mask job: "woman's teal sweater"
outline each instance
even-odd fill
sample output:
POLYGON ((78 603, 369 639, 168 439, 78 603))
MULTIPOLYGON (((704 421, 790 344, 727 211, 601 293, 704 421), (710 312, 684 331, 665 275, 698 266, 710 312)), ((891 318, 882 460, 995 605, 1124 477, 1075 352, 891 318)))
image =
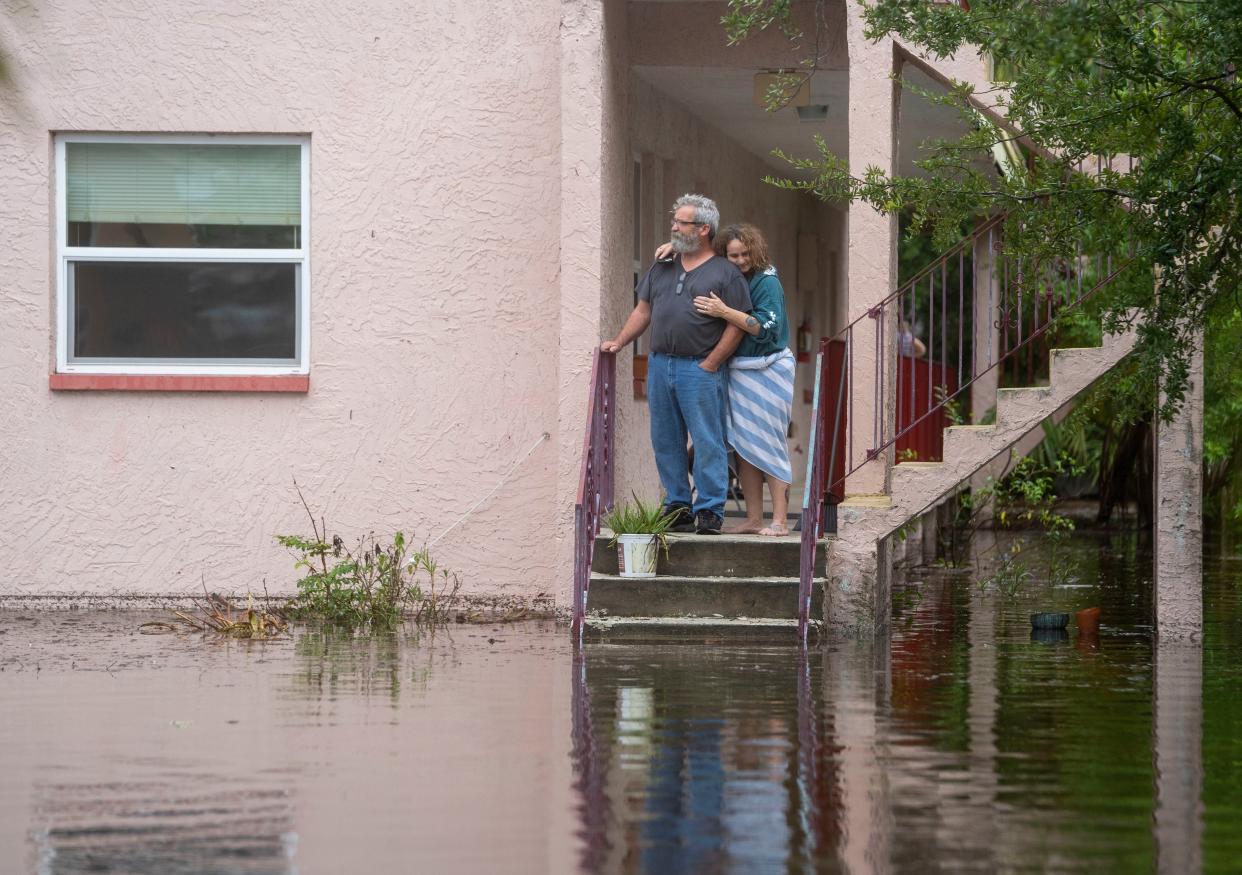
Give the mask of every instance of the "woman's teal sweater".
POLYGON ((788 346, 789 332, 783 289, 774 266, 768 266, 762 270, 754 272, 749 280, 752 308, 749 313, 759 321, 760 329, 757 335, 746 335, 734 355, 746 357, 765 356, 781 351, 788 346))

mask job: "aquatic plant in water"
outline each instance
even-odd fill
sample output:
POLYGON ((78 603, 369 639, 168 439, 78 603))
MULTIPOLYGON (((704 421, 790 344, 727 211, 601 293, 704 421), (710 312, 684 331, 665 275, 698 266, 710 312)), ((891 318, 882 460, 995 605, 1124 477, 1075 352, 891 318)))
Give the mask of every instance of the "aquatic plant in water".
POLYGON ((196 602, 199 611, 191 615, 176 609, 171 612, 185 625, 198 631, 218 634, 225 637, 258 640, 266 640, 288 635, 288 622, 281 613, 255 607, 252 597, 244 609, 215 594, 209 594, 203 602, 196 602))
POLYGON ((388 543, 378 540, 373 532, 362 537, 352 549, 336 534, 329 537, 325 520, 316 520, 299 488, 297 492, 311 520, 313 536, 278 535, 276 540, 295 554, 295 567, 306 572, 297 582, 298 592, 286 607, 291 618, 314 619, 351 629, 367 628, 373 631, 390 630, 407 617, 418 624, 446 622, 455 605, 460 583, 457 576, 439 567, 427 548, 411 551, 403 532, 397 531, 388 543))
MULTIPOLYGON (((1072 584, 1077 581, 1072 561, 1066 554, 1066 540, 1075 527, 1072 519, 1055 510, 1056 495, 1054 486, 1057 476, 1079 474, 1082 469, 1070 456, 1064 455, 1050 462, 1042 461, 1032 456, 1023 457, 1010 473, 997 482, 990 479, 985 487, 960 496, 957 525, 950 528, 946 556, 951 564, 958 564, 980 521, 984 508, 995 507, 994 525, 1001 529, 1017 528, 1038 531, 1047 547, 1046 578, 1055 586, 1072 584)), ((1019 538, 1001 555, 995 573, 979 580, 982 588, 992 588, 1007 596, 1014 596, 1035 574, 1022 555, 1028 544, 1019 538)))
POLYGON ((189 630, 230 638, 265 641, 284 637, 289 634, 287 619, 279 612, 255 606, 253 597, 248 598, 246 607, 241 607, 214 593, 207 593, 203 599, 194 599, 195 609, 190 613, 174 608, 170 613, 176 618, 176 622, 152 621, 140 624, 137 630, 142 634, 174 634, 189 630))

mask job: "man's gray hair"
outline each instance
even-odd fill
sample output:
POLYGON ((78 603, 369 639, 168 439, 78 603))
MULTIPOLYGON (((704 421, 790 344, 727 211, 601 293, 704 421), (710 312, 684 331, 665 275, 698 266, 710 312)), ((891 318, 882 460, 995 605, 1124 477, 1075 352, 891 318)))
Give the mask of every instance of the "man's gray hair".
POLYGON ((716 203, 711 199, 705 196, 697 194, 685 194, 677 199, 672 207, 674 212, 680 207, 688 205, 695 207, 694 222, 709 225, 709 236, 714 237, 718 231, 720 216, 716 203))

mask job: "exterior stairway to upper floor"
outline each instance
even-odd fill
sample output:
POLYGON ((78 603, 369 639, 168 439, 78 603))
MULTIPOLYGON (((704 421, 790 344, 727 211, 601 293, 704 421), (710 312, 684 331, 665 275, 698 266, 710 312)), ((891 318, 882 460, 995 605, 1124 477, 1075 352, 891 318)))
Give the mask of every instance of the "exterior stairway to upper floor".
POLYGON ((1134 331, 1104 337, 1100 347, 1051 349, 1049 385, 997 390, 995 422, 984 425, 955 425, 944 429, 942 460, 933 462, 904 462, 891 467, 888 492, 878 494, 848 494, 837 506, 837 538, 832 542, 826 620, 834 632, 884 625, 886 613, 878 602, 885 600, 883 542, 893 533, 962 488, 976 474, 1071 402, 1118 364, 1134 347, 1136 336, 1134 331))
MULTIPOLYGON (((1060 316, 1085 313, 1093 296, 1130 268, 1130 261, 1116 253, 1089 254, 1086 243, 1071 243, 1069 254, 1035 260, 1005 251, 1006 215, 983 221, 970 235, 820 346, 811 455, 814 462, 803 510, 804 531, 821 534, 827 504, 836 505, 836 538, 832 543, 825 617, 829 632, 879 630, 888 624, 887 541, 893 533, 969 483, 971 478, 1057 413, 1118 364, 1136 345, 1135 331, 1103 337, 1100 347, 1050 348, 1065 338, 1087 339, 1089 320, 1078 318, 1074 329, 1060 316), (987 407, 994 408, 994 421, 983 425, 987 407), (975 425, 950 425, 974 417, 975 425)), ((804 538, 804 554, 814 541, 804 538)))
POLYGON ((944 430, 943 459, 931 462, 903 462, 891 467, 889 493, 877 495, 850 494, 838 506, 838 536, 843 539, 886 537, 953 492, 996 457, 1005 452, 1063 406, 1071 402, 1116 365, 1131 351, 1137 338, 1134 330, 1105 337, 1100 347, 1054 349, 1050 351, 1050 380, 1047 386, 998 389, 995 420, 992 424, 950 426, 944 430))

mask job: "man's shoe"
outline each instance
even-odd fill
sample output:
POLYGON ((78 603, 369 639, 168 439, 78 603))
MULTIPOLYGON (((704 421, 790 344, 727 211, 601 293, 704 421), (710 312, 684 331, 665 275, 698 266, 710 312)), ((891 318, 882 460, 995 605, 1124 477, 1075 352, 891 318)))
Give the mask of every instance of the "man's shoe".
POLYGON ((697 534, 704 535, 720 535, 723 522, 721 517, 710 511, 706 510, 700 510, 696 515, 696 525, 695 530, 697 534))
POLYGON ((666 505, 663 509, 664 514, 676 514, 667 531, 678 533, 691 533, 696 531, 696 521, 690 506, 678 504, 674 505, 666 505))

